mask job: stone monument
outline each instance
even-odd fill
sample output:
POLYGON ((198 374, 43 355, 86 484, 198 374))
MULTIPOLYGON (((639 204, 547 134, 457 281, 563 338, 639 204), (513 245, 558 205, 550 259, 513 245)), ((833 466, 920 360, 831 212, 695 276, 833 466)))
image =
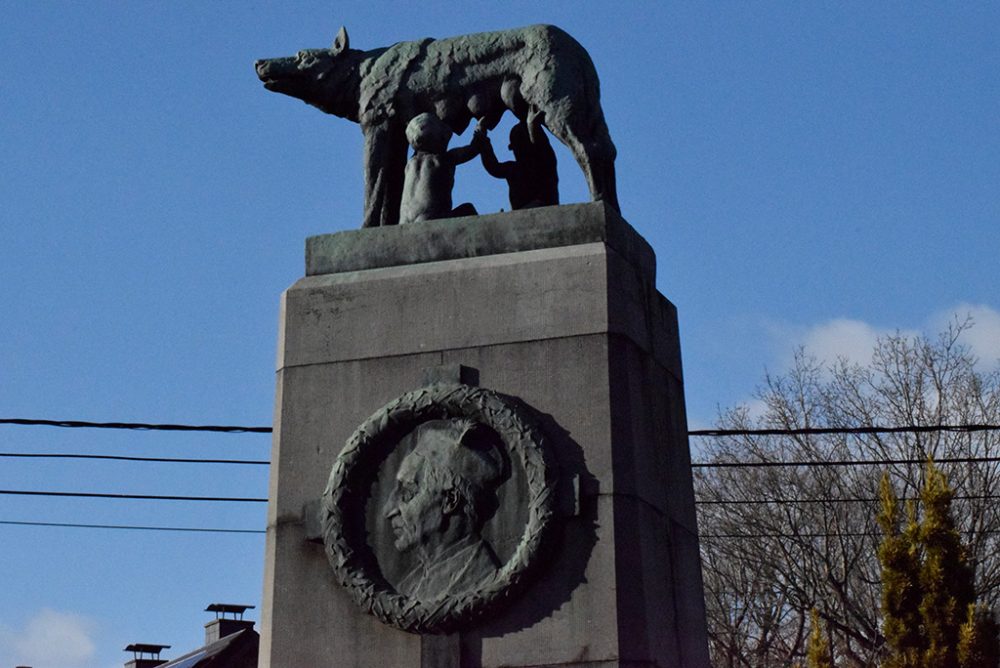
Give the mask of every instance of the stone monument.
MULTIPOLYGON (((653 249, 619 216, 614 192, 613 147, 600 110, 596 75, 587 53, 568 35, 548 25, 517 30, 399 44, 375 51, 351 51, 342 29, 331 49, 302 51, 296 58, 257 62, 257 72, 268 88, 300 97, 330 113, 360 122, 366 137, 365 229, 308 238, 305 276, 283 294, 266 550, 260 667, 355 666, 481 668, 556 666, 702 668, 709 662, 675 308, 656 291, 653 249), (408 124, 423 113, 456 130, 476 117, 482 132, 462 157, 477 149, 506 108, 518 115, 527 133, 547 128, 566 144, 585 143, 577 157, 592 186, 593 203, 553 206, 533 202, 508 213, 449 218, 427 217, 399 226, 408 124)), ((450 211, 450 193, 436 186, 417 186, 414 198, 425 208, 450 211)), ((436 142, 423 159, 447 178, 446 143, 436 142)))

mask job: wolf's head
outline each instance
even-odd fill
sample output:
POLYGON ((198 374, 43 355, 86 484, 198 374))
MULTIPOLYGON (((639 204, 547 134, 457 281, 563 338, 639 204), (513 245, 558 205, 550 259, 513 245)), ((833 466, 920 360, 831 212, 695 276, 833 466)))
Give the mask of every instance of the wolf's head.
POLYGON ((325 112, 357 121, 358 88, 358 66, 363 52, 349 49, 349 39, 345 28, 341 27, 330 49, 305 49, 290 57, 257 60, 255 64, 257 74, 267 90, 295 97, 325 112))

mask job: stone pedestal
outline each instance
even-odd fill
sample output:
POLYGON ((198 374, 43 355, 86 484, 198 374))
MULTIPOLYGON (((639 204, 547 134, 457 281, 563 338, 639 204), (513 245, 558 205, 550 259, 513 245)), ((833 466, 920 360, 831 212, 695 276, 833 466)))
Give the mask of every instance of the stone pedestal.
POLYGON ((705 620, 675 308, 655 288, 655 258, 649 245, 613 211, 598 202, 311 237, 307 245, 307 274, 283 295, 278 359, 277 398, 269 502, 260 665, 273 667, 378 666, 397 668, 448 665, 487 668, 526 666, 647 666, 697 668, 708 666, 705 620), (528 589, 503 610, 459 634, 428 638, 395 629, 364 613, 335 580, 322 545, 312 540, 312 504, 322 495, 334 460, 356 427, 392 399, 421 385, 426 375, 464 365, 482 387, 521 399, 538 412, 558 463, 562 517, 552 553, 528 589))

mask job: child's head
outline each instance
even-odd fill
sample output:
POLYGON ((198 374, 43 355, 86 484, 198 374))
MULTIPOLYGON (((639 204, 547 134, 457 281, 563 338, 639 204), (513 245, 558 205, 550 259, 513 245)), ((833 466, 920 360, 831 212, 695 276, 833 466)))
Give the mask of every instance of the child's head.
POLYGON ((412 147, 416 150, 434 153, 442 152, 446 149, 452 133, 449 127, 433 114, 429 113, 421 113, 413 118, 408 124, 405 132, 407 140, 412 147))
POLYGON ((509 138, 510 142, 508 148, 514 154, 515 160, 519 160, 523 157, 527 157, 531 150, 532 146, 531 138, 526 123, 520 122, 511 128, 509 138))

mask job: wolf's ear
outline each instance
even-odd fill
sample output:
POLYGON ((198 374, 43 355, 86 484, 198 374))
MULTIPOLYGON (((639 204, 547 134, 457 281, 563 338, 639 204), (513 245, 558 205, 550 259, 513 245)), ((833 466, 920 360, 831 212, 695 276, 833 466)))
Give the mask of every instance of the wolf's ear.
POLYGON ((349 38, 345 27, 341 26, 336 36, 332 45, 331 50, 335 56, 349 48, 349 38))

